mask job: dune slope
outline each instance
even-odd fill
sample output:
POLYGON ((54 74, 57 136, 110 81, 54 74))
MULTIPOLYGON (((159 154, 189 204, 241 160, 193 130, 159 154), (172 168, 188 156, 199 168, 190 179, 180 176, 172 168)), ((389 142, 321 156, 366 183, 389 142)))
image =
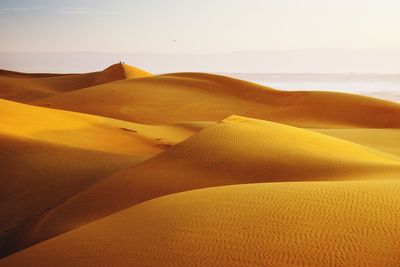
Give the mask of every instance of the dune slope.
POLYGON ((392 154, 396 156, 400 156, 400 128, 392 129, 379 129, 357 128, 351 128, 349 129, 313 129, 313 130, 321 133, 339 138, 363 145, 387 153, 392 154))
POLYGON ((135 122, 155 124, 166 123, 174 123, 184 121, 217 121, 234 114, 244 116, 278 122, 301 127, 328 128, 364 127, 375 128, 393 128, 400 127, 400 104, 361 96, 340 93, 326 92, 289 92, 276 90, 256 84, 222 76, 198 73, 179 73, 175 74, 161 75, 121 81, 78 90, 36 101, 37 105, 48 105, 52 107, 106 116, 135 122))
POLYGON ((362 182, 332 182, 257 184, 211 188, 170 195, 146 202, 81 228, 42 243, 10 256, 0 261, 2 266, 22 266, 33 263, 39 266, 189 266, 199 266, 396 266, 400 260, 398 249, 400 245, 400 221, 396 219, 400 216, 399 181, 364 181, 362 182))
POLYGON ((0 98, 12 100, 20 102, 28 103, 31 101, 70 91, 101 84, 108 83, 113 81, 147 76, 151 74, 141 70, 127 65, 119 64, 115 64, 102 71, 82 74, 29 74, 5 71, 0 71, 0 98))
POLYGON ((11 238, 9 246, 17 250, 85 224, 151 198, 182 191, 221 185, 264 182, 340 180, 397 178, 400 173, 400 158, 340 139, 298 128, 276 123, 233 116, 215 125, 206 128, 194 136, 159 155, 103 180, 46 213, 21 233, 11 238))
POLYGON ((121 66, 124 72, 125 79, 130 79, 134 78, 147 77, 152 76, 152 74, 148 72, 143 70, 126 64, 122 64, 121 66))
POLYGON ((33 106, 0 99, 0 133, 6 135, 37 140, 75 147, 101 151, 140 156, 148 156, 156 154, 175 144, 180 142, 187 138, 200 129, 194 127, 189 128, 184 125, 156 126, 133 123, 97 116, 33 106))
POLYGON ((59 204, 67 198, 81 191, 96 182, 127 166, 136 163, 137 159, 131 156, 74 148, 32 140, 0 135, 0 164, 1 176, 0 185, 1 189, 0 194, 0 226, 1 236, 8 235, 8 230, 13 230, 26 220, 30 219, 59 204))
POLYGON ((119 170, 143 161, 186 139, 198 130, 195 126, 189 127, 184 124, 177 126, 159 126, 143 125, 90 115, 33 106, 5 100, 0 100, 0 177, 0 189, 0 234, 3 238, 17 232, 22 225, 52 208, 91 185, 119 170))

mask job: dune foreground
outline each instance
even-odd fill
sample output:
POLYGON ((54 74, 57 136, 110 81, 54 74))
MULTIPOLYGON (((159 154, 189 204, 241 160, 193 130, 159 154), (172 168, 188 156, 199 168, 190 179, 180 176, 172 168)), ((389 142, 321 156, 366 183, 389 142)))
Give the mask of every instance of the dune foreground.
POLYGON ((180 73, 156 75, 125 64, 115 64, 102 71, 83 74, 32 74, 0 70, 0 266, 400 266, 400 104, 368 97, 332 92, 287 92, 228 77, 202 73, 180 73))
POLYGON ((191 266, 195 264, 207 266, 383 266, 397 266, 400 260, 398 249, 400 245, 400 221, 395 219, 400 215, 400 183, 396 181, 367 181, 362 182, 315 182, 259 184, 219 187, 174 194, 145 202, 108 217, 15 254, 3 260, 2 264, 10 266, 22 266, 34 263, 38 266, 128 266, 191 266))

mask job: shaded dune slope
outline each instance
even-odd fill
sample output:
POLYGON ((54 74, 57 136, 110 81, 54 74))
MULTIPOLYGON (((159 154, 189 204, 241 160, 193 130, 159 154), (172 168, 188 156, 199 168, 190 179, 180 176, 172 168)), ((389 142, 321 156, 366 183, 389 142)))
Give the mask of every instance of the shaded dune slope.
POLYGON ((364 127, 375 128, 393 128, 400 127, 400 104, 356 95, 328 92, 289 92, 276 90, 252 83, 217 75, 198 73, 179 73, 126 80, 74 91, 40 100, 34 103, 41 105, 47 105, 51 107, 101 115, 136 122, 153 124, 172 123, 184 121, 217 121, 234 114, 249 117, 273 121, 301 127, 330 128, 364 127))
POLYGON ((0 165, 2 179, 0 183, 2 189, 0 193, 0 211, 2 215, 0 221, 0 229, 4 234, 4 231, 17 226, 24 221, 60 203, 67 198, 81 191, 88 186, 108 176, 118 170, 136 162, 138 159, 129 156, 69 147, 32 140, 28 140, 22 138, 0 135, 1 160, 0 165))
POLYGON ((122 80, 128 78, 133 78, 149 76, 150 74, 137 68, 121 64, 115 64, 102 71, 82 74, 29 74, 6 71, 0 71, 0 97, 2 98, 26 103, 53 95, 96 85, 107 83, 118 80, 122 80))
POLYGON ((17 250, 85 224, 151 198, 182 191, 222 185, 263 182, 341 180, 397 178, 400 173, 400 158, 340 139, 298 128, 276 123, 233 116, 215 125, 206 128, 194 136, 159 155, 137 165, 122 171, 103 180, 46 213, 23 231, 12 238, 8 246, 17 250))
POLYGON ((400 185, 398 181, 363 181, 361 182, 312 182, 240 185, 191 191, 167 196, 149 201, 32 247, 1 260, 1 266, 24 266, 33 262, 38 266, 173 266, 193 266, 193 262, 202 266, 396 266, 400 260, 398 249, 400 245, 400 221, 396 219, 400 216, 400 185))
POLYGON ((93 184, 119 170, 143 161, 186 139, 196 131, 196 123, 190 123, 173 126, 159 126, 143 125, 90 115, 33 106, 5 100, 0 100, 0 168, 1 172, 0 187, 0 235, 3 242, 23 225, 38 216, 93 184))

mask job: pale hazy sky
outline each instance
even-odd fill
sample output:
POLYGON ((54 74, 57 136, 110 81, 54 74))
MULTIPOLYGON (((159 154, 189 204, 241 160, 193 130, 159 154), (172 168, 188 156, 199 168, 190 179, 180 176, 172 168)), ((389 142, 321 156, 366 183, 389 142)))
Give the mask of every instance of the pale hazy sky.
POLYGON ((47 0, 12 0, 8 1, 0 0, 0 30, 1 36, 0 51, 93 51, 116 52, 192 53, 216 53, 247 50, 288 49, 311 48, 369 48, 400 47, 400 36, 399 32, 400 20, 400 0, 206 0, 115 0, 111 1, 99 0, 94 1, 84 0, 67 1, 47 0))

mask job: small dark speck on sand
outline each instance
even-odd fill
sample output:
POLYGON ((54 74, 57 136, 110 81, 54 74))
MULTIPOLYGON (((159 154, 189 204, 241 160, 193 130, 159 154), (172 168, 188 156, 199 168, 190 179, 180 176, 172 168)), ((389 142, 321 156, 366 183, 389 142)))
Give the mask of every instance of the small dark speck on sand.
POLYGON ((125 131, 137 133, 137 132, 138 131, 134 130, 127 128, 120 128, 120 129, 125 131))

